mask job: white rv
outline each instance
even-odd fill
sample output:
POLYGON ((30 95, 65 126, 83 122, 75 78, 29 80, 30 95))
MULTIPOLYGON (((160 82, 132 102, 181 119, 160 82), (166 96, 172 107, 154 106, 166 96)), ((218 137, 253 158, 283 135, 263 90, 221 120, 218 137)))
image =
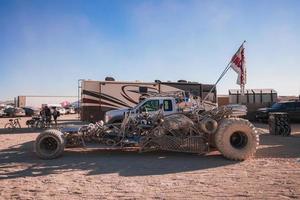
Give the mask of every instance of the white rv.
MULTIPOLYGON (((191 94, 198 97, 203 98, 208 94, 213 85, 203 84, 191 82, 162 82, 158 81, 154 82, 130 82, 108 81, 100 81, 84 80, 80 82, 81 94, 81 120, 86 121, 91 121, 104 120, 105 111, 106 112, 110 110, 117 109, 131 108, 138 104, 142 100, 143 100, 152 94, 164 92, 170 92, 183 91, 191 94)), ((216 103, 216 90, 214 90, 209 96, 208 100, 216 103)))

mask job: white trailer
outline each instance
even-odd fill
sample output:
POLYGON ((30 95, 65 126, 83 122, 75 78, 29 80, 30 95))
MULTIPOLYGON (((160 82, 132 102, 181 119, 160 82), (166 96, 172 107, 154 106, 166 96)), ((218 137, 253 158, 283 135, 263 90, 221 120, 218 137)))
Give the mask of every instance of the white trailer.
POLYGON ((31 95, 33 96, 18 96, 17 101, 18 108, 19 107, 28 107, 41 108, 43 104, 51 105, 51 104, 55 105, 59 105, 63 102, 67 101, 71 103, 78 101, 78 97, 76 96, 35 96, 31 95))

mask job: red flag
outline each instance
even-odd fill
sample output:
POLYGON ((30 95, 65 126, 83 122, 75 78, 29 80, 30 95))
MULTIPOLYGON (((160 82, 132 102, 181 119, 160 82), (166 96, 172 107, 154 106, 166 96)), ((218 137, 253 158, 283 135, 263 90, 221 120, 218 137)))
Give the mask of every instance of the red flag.
POLYGON ((238 74, 237 83, 237 84, 241 86, 242 92, 243 94, 244 92, 244 86, 246 83, 246 67, 245 62, 244 49, 243 45, 242 45, 234 56, 232 57, 230 67, 238 74))

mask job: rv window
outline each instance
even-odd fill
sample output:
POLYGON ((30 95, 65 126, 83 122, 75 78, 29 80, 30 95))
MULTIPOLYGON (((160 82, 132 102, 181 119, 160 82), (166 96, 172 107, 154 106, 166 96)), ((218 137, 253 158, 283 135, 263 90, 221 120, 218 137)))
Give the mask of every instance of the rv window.
POLYGON ((172 101, 170 100, 165 100, 163 101, 164 111, 172 111, 172 101))
POLYGON ((150 101, 146 101, 140 108, 140 110, 145 111, 152 112, 150 111, 155 111, 159 110, 159 100, 148 100, 150 101))
POLYGON ((139 87, 139 93, 140 93, 144 94, 148 92, 148 88, 146 87, 139 87))

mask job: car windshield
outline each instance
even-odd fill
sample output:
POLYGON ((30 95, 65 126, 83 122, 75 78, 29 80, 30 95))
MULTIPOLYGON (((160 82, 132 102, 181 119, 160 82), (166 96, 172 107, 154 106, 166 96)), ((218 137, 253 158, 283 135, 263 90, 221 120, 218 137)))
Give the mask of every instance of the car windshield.
POLYGON ((149 100, 147 101, 142 105, 140 109, 143 111, 147 111, 150 112, 159 110, 159 100, 149 100))

